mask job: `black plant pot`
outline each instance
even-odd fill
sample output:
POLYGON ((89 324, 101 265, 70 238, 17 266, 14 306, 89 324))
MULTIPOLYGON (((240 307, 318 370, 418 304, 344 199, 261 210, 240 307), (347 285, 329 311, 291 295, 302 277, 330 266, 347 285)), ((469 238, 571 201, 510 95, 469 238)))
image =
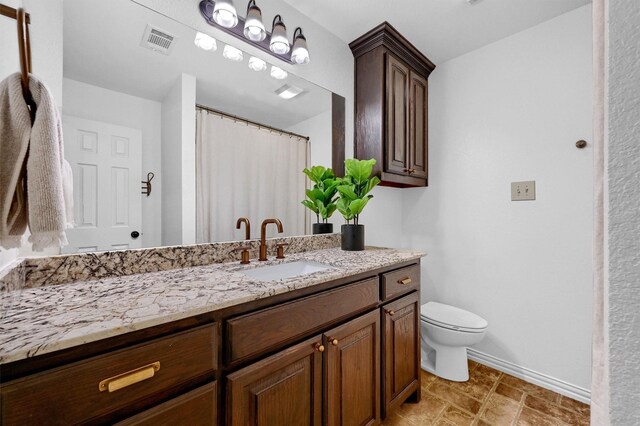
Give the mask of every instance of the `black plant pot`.
POLYGON ((312 228, 313 234, 328 234, 333 233, 333 224, 331 223, 313 223, 312 228))
POLYGON ((364 225, 343 224, 341 228, 341 244, 342 250, 353 251, 360 251, 364 250, 365 244, 364 245, 365 237, 365 229, 364 225))

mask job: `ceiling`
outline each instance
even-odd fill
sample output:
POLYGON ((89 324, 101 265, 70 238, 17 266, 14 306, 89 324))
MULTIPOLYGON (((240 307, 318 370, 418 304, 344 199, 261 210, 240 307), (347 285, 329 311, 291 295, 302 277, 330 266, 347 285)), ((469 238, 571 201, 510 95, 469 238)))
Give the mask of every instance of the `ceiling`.
POLYGON ((254 72, 247 67, 249 55, 245 53, 243 62, 233 62, 222 57, 224 43, 218 42, 217 52, 203 51, 194 45, 195 30, 187 26, 128 0, 64 0, 64 77, 135 96, 161 102, 183 72, 196 77, 196 98, 197 102, 223 111, 265 124, 284 129, 330 109, 331 95, 329 91, 291 74, 284 81, 271 78, 268 71, 254 72), (176 37, 174 48, 168 56, 140 46, 147 23, 176 37), (293 85, 305 89, 304 93, 290 100, 283 100, 274 92, 285 84, 293 85))
POLYGON ((444 62, 516 33, 591 2, 590 0, 481 0, 473 5, 469 5, 466 0, 395 0, 391 1, 373 0, 346 1, 342 0, 283 0, 348 43, 384 21, 388 21, 392 25, 430 59, 437 64, 444 62))

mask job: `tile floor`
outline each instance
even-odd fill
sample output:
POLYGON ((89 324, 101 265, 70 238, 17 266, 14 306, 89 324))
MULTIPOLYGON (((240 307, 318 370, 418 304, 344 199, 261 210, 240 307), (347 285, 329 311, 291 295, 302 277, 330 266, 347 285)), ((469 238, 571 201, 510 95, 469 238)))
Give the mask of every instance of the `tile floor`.
POLYGON ((423 371, 422 382, 422 401, 418 404, 405 403, 386 419, 383 426, 436 426, 468 425, 491 426, 514 425, 522 426, 573 425, 589 425, 590 407, 587 405, 480 364, 470 361, 470 380, 464 383, 450 382, 423 371))

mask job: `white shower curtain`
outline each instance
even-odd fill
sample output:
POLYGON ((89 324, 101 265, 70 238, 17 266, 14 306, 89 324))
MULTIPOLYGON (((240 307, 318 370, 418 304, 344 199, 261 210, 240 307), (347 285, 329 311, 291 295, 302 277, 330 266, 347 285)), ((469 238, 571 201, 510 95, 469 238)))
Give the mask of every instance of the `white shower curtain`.
MULTIPOLYGON (((305 234, 307 229, 306 220, 307 216, 301 202, 305 196, 306 179, 302 171, 307 165, 309 141, 305 139, 265 129, 203 110, 197 110, 196 150, 196 230, 198 243, 244 239, 244 230, 235 230, 236 220, 240 217, 248 217, 252 225, 252 238, 258 238, 262 221, 267 218, 278 217, 283 223, 284 233, 277 236, 305 234)), ((269 226, 269 235, 274 236, 275 226, 269 226)))

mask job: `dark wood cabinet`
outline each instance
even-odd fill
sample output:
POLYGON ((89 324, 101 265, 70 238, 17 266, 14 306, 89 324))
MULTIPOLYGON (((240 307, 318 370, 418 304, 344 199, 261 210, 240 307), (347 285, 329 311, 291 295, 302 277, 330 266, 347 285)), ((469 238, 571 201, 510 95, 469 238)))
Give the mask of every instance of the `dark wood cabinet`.
POLYGON ((380 335, 379 316, 377 310, 349 322, 326 333, 323 338, 325 349, 325 390, 326 426, 360 426, 376 424, 380 419, 379 396, 380 371, 379 360, 380 335))
POLYGON ((411 395, 420 391, 420 342, 419 293, 415 292, 382 307, 383 369, 383 391, 384 395, 383 408, 385 416, 398 405, 405 401, 411 395))
MULTIPOLYGON (((3 365, 0 380, 0 425, 59 424, 106 424, 141 425, 153 424, 242 425, 283 425, 338 426, 379 424, 391 410, 405 401, 418 401, 420 397, 419 348, 419 306, 420 268, 416 260, 403 263, 233 306, 68 349, 3 365)), ((412 73, 399 66, 397 80, 412 82, 412 73)))
POLYGON ((233 426, 266 425, 321 425, 322 417, 322 354, 324 350, 320 336, 294 346, 227 376, 227 425, 233 426))
POLYGON ((389 24, 385 22, 351 43, 350 47, 355 57, 355 157, 361 159, 375 158, 377 162, 375 172, 381 177, 382 185, 402 187, 426 186, 428 175, 428 92, 427 77, 436 66, 389 24))

